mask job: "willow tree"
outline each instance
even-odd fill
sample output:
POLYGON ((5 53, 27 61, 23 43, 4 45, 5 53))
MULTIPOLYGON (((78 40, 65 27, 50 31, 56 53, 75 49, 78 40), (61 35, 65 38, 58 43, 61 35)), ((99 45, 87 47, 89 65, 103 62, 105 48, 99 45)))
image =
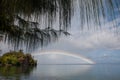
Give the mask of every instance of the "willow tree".
POLYGON ((14 48, 18 48, 20 46, 26 46, 27 49, 35 48, 40 45, 42 45, 40 46, 46 45, 50 42, 56 40, 62 34, 69 35, 69 33, 67 31, 70 25, 72 16, 74 15, 74 7, 77 5, 73 5, 77 2, 78 6, 79 4, 80 17, 81 21, 80 19, 81 26, 79 27, 82 27, 84 23, 88 23, 89 26, 89 21, 93 20, 96 24, 100 25, 100 18, 101 16, 105 18, 109 15, 113 20, 115 17, 115 9, 118 8, 119 8, 120 0, 0 0, 0 34, 2 34, 4 38, 4 41, 14 46, 14 48), (58 23, 58 25, 54 26, 55 23, 58 23), (107 14, 105 13, 109 12, 109 14, 107 14))

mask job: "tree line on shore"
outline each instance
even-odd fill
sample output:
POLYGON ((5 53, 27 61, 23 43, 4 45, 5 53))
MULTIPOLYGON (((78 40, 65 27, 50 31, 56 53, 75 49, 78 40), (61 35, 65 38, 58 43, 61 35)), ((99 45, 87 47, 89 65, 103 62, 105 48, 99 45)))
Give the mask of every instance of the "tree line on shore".
POLYGON ((1 56, 0 57, 0 65, 3 66, 36 66, 37 65, 37 61, 35 60, 34 59, 31 54, 27 53, 28 54, 23 53, 23 51, 19 50, 21 51, 11 51, 6 53, 1 56))

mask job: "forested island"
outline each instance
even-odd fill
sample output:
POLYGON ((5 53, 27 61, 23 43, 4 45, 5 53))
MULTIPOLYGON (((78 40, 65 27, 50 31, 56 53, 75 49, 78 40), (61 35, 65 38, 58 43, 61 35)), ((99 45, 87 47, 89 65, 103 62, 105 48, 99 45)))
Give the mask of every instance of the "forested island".
POLYGON ((24 51, 21 50, 19 51, 11 51, 6 53, 1 56, 0 57, 0 66, 36 66, 37 65, 37 61, 33 59, 32 55, 28 53, 26 54, 22 52, 24 51))

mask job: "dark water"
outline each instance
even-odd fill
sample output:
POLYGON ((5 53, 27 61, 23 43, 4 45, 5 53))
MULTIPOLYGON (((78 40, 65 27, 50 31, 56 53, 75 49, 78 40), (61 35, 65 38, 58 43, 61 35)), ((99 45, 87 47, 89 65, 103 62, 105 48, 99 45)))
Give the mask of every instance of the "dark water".
POLYGON ((39 65, 36 67, 35 68, 31 67, 0 67, 0 80, 120 80, 120 64, 100 64, 90 65, 86 65, 82 64, 84 65, 39 65))

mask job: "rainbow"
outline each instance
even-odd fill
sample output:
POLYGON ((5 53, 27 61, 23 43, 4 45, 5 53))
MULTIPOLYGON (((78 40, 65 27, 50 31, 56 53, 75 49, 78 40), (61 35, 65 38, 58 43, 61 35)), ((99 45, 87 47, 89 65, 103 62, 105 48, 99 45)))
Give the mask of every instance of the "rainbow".
POLYGON ((42 51, 39 53, 34 53, 33 56, 43 55, 50 54, 57 54, 61 55, 70 56, 76 58, 78 58, 90 64, 95 64, 95 62, 79 54, 72 53, 63 51, 57 51, 53 50, 55 51, 42 51))

